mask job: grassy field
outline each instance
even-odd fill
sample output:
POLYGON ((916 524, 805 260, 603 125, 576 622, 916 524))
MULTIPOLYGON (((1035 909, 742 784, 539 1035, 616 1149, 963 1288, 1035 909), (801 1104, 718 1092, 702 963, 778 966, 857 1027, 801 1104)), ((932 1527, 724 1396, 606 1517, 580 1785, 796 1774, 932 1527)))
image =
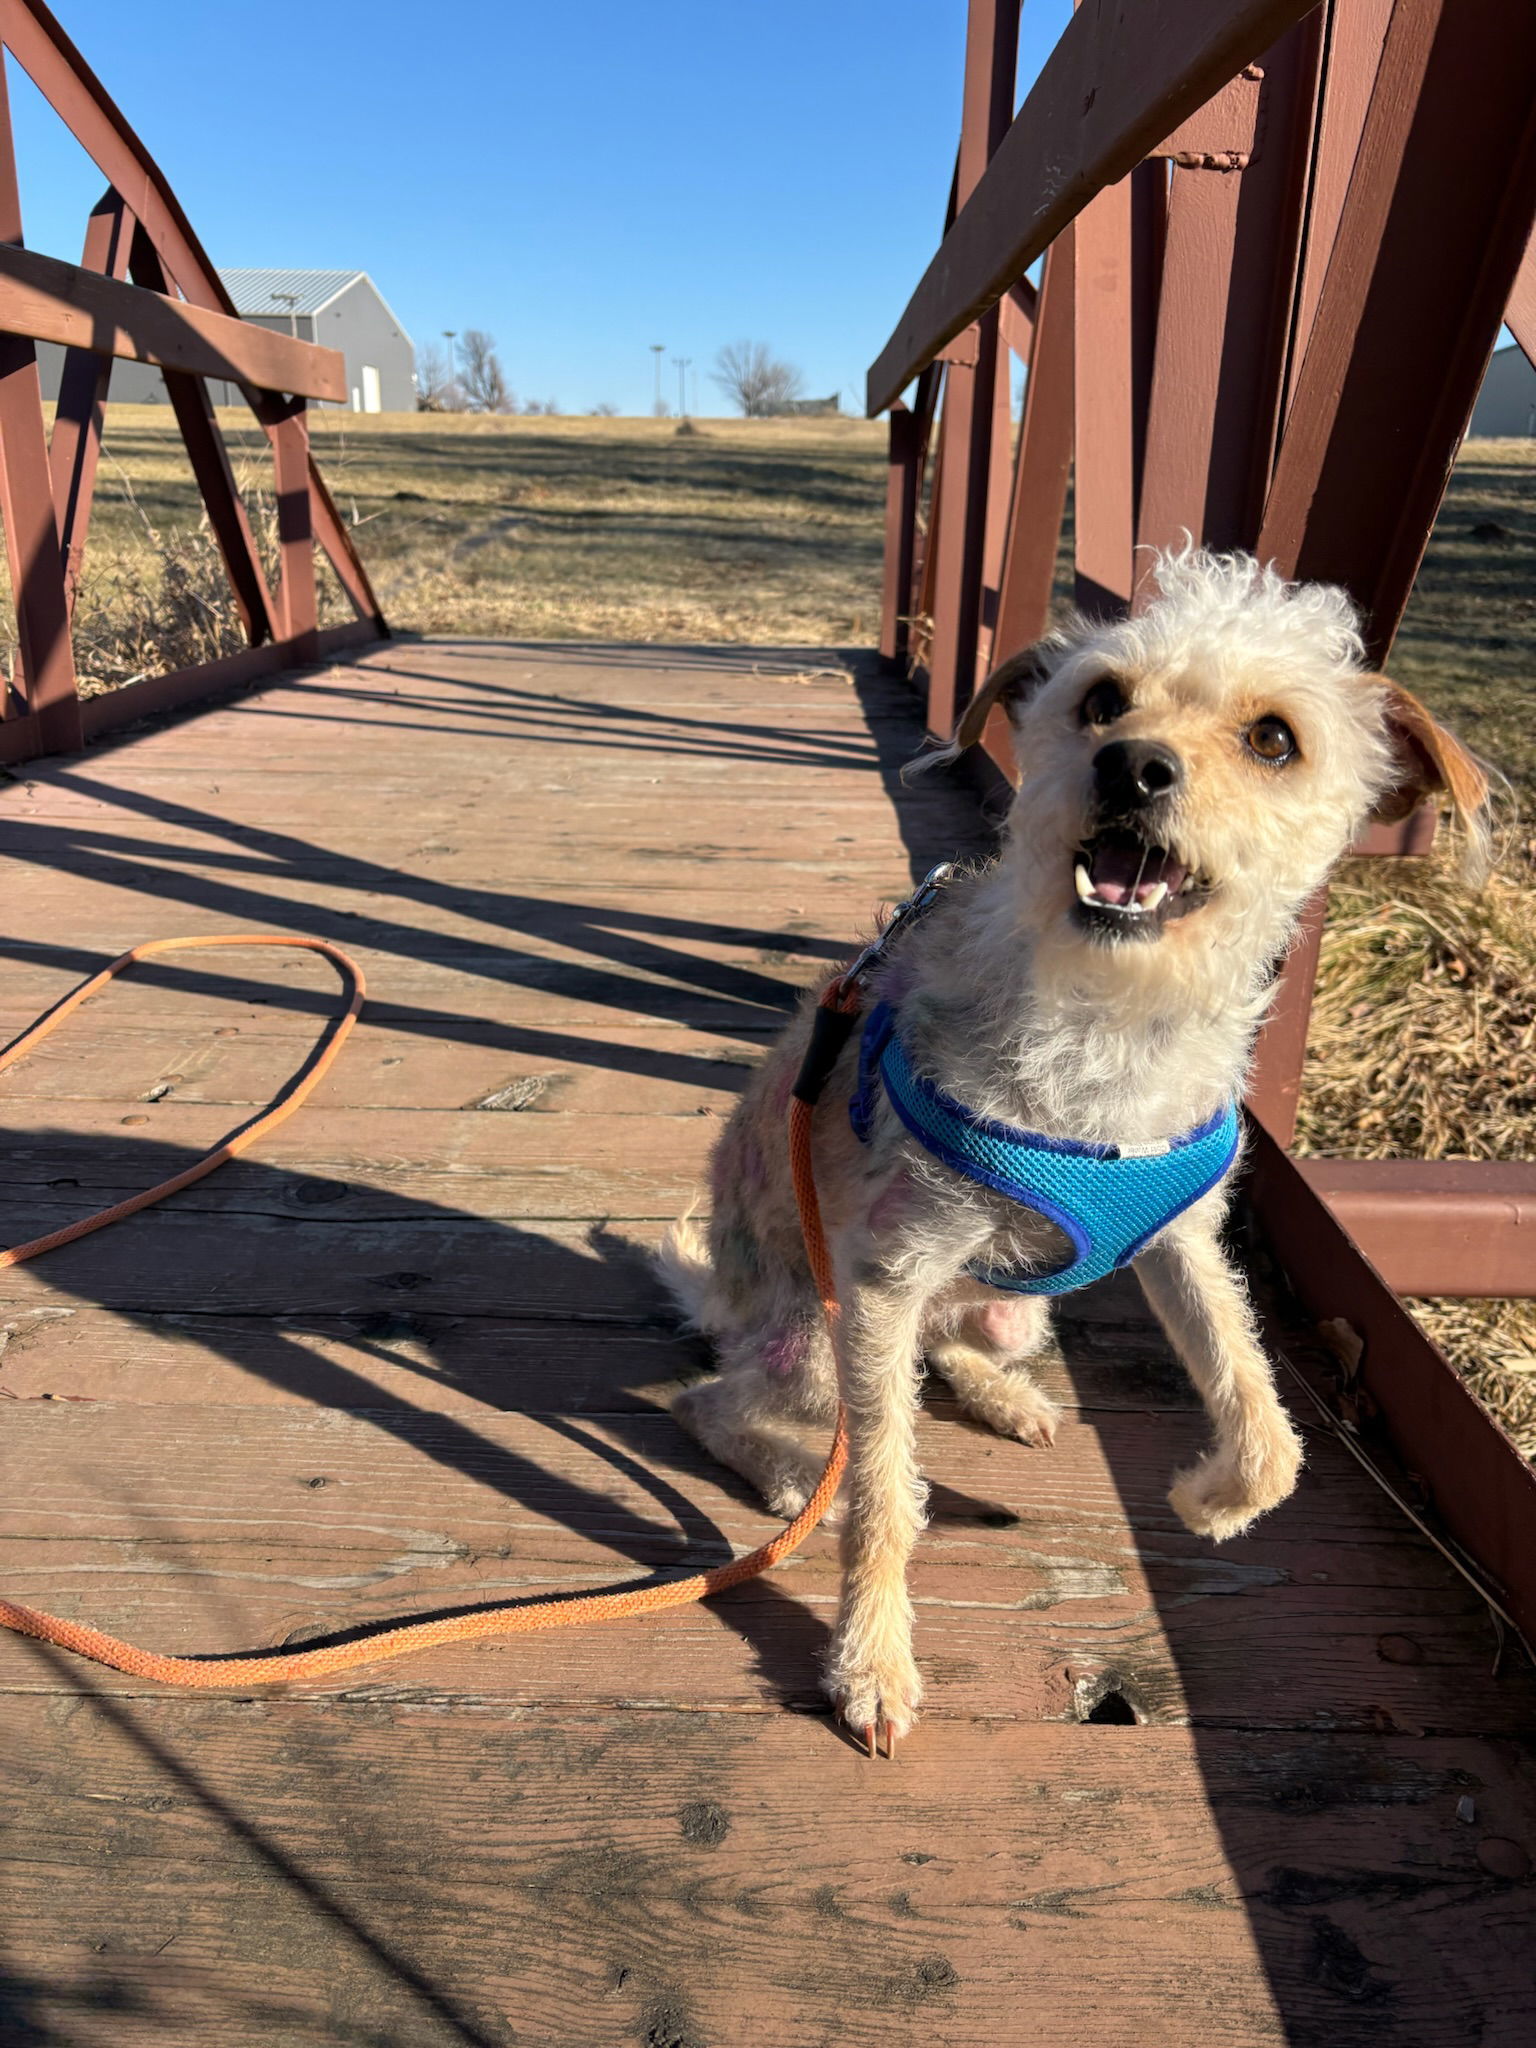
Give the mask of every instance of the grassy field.
MULTIPOLYGON (((428 635, 867 645, 877 630, 885 429, 857 420, 706 422, 684 433, 672 421, 313 414, 316 452, 396 628, 428 635)), ((1302 1150, 1349 1155, 1516 1156, 1530 1153, 1536 1100, 1536 442, 1479 442, 1464 448, 1391 667, 1508 779, 1499 870, 1475 902, 1435 863, 1353 863, 1335 886, 1298 1139, 1302 1150)), ((81 671, 97 689, 241 644, 216 554, 198 522, 196 492, 167 410, 142 406, 112 411, 78 619, 81 671)), ((1527 1451, 1536 1453, 1536 1308, 1525 1304, 1418 1304, 1424 1318, 1527 1451)), ((223 416, 259 534, 273 544, 262 437, 234 413, 223 416)))
MULTIPOLYGON (((706 423, 683 435, 674 422, 419 415, 366 417, 320 412, 312 415, 315 450, 393 624, 401 630, 466 636, 865 644, 878 629, 884 430, 856 421, 706 423)), ((160 548, 175 535, 172 554, 228 634, 236 633, 211 544, 197 533, 196 491, 167 410, 146 406, 111 412, 83 593, 82 669, 104 684, 124 680, 138 668, 136 640, 114 650, 109 628, 153 590, 160 548)), ((232 411, 221 415, 259 530, 271 527, 263 439, 232 411)))

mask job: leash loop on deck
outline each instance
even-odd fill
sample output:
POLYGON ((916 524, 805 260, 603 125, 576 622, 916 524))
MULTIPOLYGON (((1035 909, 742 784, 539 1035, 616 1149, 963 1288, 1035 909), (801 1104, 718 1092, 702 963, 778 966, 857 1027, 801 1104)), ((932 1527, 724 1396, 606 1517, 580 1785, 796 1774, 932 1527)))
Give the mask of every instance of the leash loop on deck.
POLYGON ((333 1020, 310 1061, 265 1110, 181 1172, 136 1195, 34 1240, 0 1251, 0 1269, 12 1267, 121 1220, 198 1181, 251 1146, 260 1137, 292 1115, 308 1097, 331 1066, 354 1025, 365 998, 366 986, 362 968, 343 950, 320 939, 264 934, 230 934, 147 941, 129 950, 71 992, 0 1053, 0 1073, 17 1062, 61 1025, 67 1017, 128 967, 151 958, 180 950, 238 946, 272 947, 319 952, 341 970, 349 995, 347 1009, 333 1020))
MULTIPOLYGON (((649 1614, 702 1601, 769 1570, 797 1550, 825 1516, 836 1493, 847 1459, 846 1419, 840 1404, 831 1451, 818 1485, 802 1511, 773 1538, 742 1558, 701 1573, 614 1592, 546 1596, 391 1627, 344 1642, 274 1653, 258 1651, 223 1657, 168 1656, 148 1651, 83 1624, 0 1598, 0 1625, 132 1676, 193 1690, 312 1680, 441 1645, 649 1614)), ((181 1173, 128 1200, 0 1255, 0 1266, 15 1265, 143 1209, 204 1177, 295 1112, 331 1065, 363 1006, 365 984, 361 968, 342 950, 318 939, 263 935, 222 935, 147 942, 124 954, 69 995, 0 1054, 0 1072, 17 1061, 85 1001, 131 964, 166 952, 197 947, 255 945, 291 947, 320 952, 340 967, 349 984, 349 1001, 309 1066, 264 1112, 181 1173)), ((835 1280, 819 1212, 811 1155, 813 1101, 795 1097, 789 1107, 789 1154, 807 1259, 830 1327, 838 1314, 835 1280)), ((823 991, 820 1010, 853 1017, 858 995, 839 975, 823 991)))

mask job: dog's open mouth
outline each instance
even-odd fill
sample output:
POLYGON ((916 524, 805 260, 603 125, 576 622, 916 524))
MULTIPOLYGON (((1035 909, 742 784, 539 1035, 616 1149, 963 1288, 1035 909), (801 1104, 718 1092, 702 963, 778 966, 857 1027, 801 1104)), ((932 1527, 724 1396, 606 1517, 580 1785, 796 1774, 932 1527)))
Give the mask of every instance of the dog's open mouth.
POLYGON ((1213 885, 1170 849, 1141 839, 1135 832, 1113 827, 1087 840, 1074 856, 1078 919, 1097 932, 1114 935, 1155 936, 1168 921, 1188 915, 1207 901, 1213 885))

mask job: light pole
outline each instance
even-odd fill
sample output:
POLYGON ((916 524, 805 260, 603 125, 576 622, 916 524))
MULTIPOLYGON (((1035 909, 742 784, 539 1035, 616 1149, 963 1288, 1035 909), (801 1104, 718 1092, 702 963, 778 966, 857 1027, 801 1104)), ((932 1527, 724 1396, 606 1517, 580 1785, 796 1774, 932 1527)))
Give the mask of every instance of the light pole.
POLYGON ((662 393, 662 359, 666 348, 665 344, 649 344, 655 360, 655 396, 653 410, 656 417, 662 417, 665 413, 665 405, 662 393))
POLYGON ((688 413, 685 379, 686 373, 693 359, 685 358, 673 358, 673 362, 678 374, 679 402, 679 418, 686 418, 688 413))
POLYGON ((294 294, 273 291, 271 295, 274 302, 287 305, 291 337, 297 340, 296 317, 295 309, 299 298, 294 294))

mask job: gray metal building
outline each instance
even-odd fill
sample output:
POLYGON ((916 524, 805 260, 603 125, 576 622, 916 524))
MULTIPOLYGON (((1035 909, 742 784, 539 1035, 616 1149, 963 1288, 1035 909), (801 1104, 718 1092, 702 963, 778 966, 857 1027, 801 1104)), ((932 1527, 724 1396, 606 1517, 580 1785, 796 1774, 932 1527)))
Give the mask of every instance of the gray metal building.
POLYGON ((1512 343, 1494 351, 1471 420, 1469 435, 1481 438, 1528 438, 1536 435, 1536 372, 1520 347, 1512 343))
MULTIPOLYGON (((239 315, 258 325, 341 351, 345 358, 351 410, 361 412, 414 411, 416 403, 415 357, 411 340, 367 273, 357 270, 235 269, 219 271, 239 315)), ((122 360, 113 365, 111 397, 127 403, 165 403, 166 391, 158 369, 122 360)), ((38 360, 44 398, 57 397, 63 353, 56 345, 38 344, 38 360)), ((214 404, 239 404, 241 395, 234 386, 209 381, 214 404)))

